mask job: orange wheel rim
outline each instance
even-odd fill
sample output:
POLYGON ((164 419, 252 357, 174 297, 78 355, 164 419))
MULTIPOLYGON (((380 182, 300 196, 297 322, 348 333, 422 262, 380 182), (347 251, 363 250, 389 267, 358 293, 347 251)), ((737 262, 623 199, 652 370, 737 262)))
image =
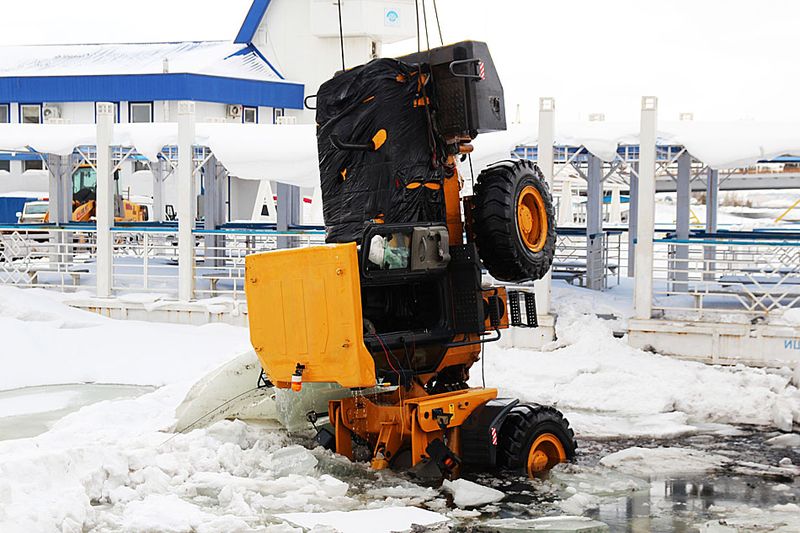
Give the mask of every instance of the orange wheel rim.
POLYGON ((535 439, 530 449, 527 462, 527 469, 528 475, 532 477, 547 471, 554 467, 556 464, 567 461, 566 453, 564 447, 558 438, 554 435, 550 433, 544 433, 535 439))
POLYGON ((548 223, 546 210, 544 200, 539 191, 533 186, 530 185, 523 188, 518 197, 517 204, 517 219, 520 235, 526 247, 533 252, 538 252, 542 250, 546 243, 548 232, 548 223))

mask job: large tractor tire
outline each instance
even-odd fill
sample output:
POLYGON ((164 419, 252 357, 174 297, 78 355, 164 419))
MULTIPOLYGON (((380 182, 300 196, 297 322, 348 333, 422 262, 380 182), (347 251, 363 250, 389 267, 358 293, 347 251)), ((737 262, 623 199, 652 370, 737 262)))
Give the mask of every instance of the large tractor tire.
POLYGON ((498 162, 484 170, 479 176, 475 187, 472 226, 479 255, 485 267, 493 277, 501 281, 514 282, 530 281, 541 279, 551 267, 555 251, 556 233, 554 210, 551 195, 541 173, 536 165, 526 160, 498 162))
POLYGON ((568 420, 555 408, 533 404, 519 404, 512 409, 504 422, 499 435, 499 453, 498 458, 500 466, 509 469, 523 472, 530 477, 536 477, 550 470, 557 464, 574 459, 577 444, 574 438, 574 432, 569 426, 568 420))

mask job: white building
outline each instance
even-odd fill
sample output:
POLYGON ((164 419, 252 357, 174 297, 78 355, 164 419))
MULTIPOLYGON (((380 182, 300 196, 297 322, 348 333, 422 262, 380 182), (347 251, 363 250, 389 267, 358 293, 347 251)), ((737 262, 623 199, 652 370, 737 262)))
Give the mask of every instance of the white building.
MULTIPOLYGON (((382 42, 390 42, 415 35, 413 0, 344 0, 340 6, 328 0, 254 0, 234 40, 166 43, 27 46, 0 47, 0 123, 95 123, 95 102, 115 102, 118 123, 176 122, 178 101, 194 101, 197 122, 275 123, 285 121, 313 122, 313 111, 303 110, 304 97, 315 94, 318 86, 342 67, 338 10, 341 6, 343 46, 346 66, 355 66, 379 55, 382 42)), ((0 194, 7 196, 46 197, 49 185, 43 161, 34 154, 0 153, 0 194)), ((121 167, 120 189, 138 202, 151 203, 153 179, 145 161, 129 161, 121 167)), ((230 177, 227 200, 229 220, 250 219, 260 183, 230 177)), ((166 184, 165 204, 174 203, 174 188, 166 184)), ((313 196, 312 191, 304 191, 307 197, 313 196)))

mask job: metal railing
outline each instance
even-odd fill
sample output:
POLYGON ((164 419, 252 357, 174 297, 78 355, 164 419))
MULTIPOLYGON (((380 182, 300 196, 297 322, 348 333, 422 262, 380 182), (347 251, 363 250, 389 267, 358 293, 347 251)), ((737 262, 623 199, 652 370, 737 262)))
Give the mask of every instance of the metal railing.
POLYGON ((94 227, 76 224, 63 226, 46 225, 24 226, 14 225, 0 226, 0 283, 30 288, 55 288, 66 291, 95 287, 94 260, 96 233, 94 227))
POLYGON ((800 235, 751 232, 724 232, 713 234, 695 233, 688 239, 665 238, 654 240, 653 274, 654 278, 654 294, 653 317, 666 318, 724 322, 747 322, 782 315, 787 309, 800 307, 800 235))
POLYGON ((178 270, 177 231, 173 228, 130 228, 121 227, 112 229, 113 242, 112 293, 117 294, 140 291, 176 297, 178 288, 178 270))
POLYGON ((197 253, 195 259, 195 292, 197 299, 226 296, 236 300, 244 300, 245 257, 251 254, 281 248, 293 248, 324 244, 325 232, 321 230, 312 230, 283 232, 275 230, 239 229, 235 230, 196 230, 194 234, 198 242, 197 253))
POLYGON ((552 269, 554 279, 563 279, 571 283, 576 282, 582 286, 606 289, 613 285, 619 284, 622 261, 627 259, 623 254, 622 244, 624 240, 622 231, 616 230, 605 230, 593 238, 598 240, 588 239, 584 228, 558 228, 555 255, 552 269), (590 252, 590 246, 596 247, 596 253, 590 252))

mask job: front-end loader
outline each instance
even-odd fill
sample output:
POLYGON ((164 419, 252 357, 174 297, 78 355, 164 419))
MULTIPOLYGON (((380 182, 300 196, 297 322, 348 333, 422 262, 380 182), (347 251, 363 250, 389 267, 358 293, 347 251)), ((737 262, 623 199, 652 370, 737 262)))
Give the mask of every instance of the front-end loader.
POLYGON ((470 369, 480 360, 484 344, 498 339, 506 327, 536 327, 534 293, 484 280, 484 269, 496 280, 518 284, 543 278, 552 263, 555 243, 554 211, 548 187, 536 165, 526 161, 500 161, 479 173, 472 196, 462 196, 463 181, 456 162, 467 157, 477 134, 506 129, 503 90, 486 43, 467 41, 395 59, 378 59, 340 73, 322 85, 317 96, 318 149, 327 245, 259 252, 246 258, 246 285, 251 341, 268 378, 275 386, 299 391, 305 383, 337 383, 351 392, 343 398, 329 401, 329 425, 319 429, 317 441, 349 458, 368 458, 375 469, 435 464, 446 478, 458 475, 462 467, 518 469, 532 476, 574 457, 576 444, 567 420, 553 407, 500 398, 496 389, 468 386, 470 369))

